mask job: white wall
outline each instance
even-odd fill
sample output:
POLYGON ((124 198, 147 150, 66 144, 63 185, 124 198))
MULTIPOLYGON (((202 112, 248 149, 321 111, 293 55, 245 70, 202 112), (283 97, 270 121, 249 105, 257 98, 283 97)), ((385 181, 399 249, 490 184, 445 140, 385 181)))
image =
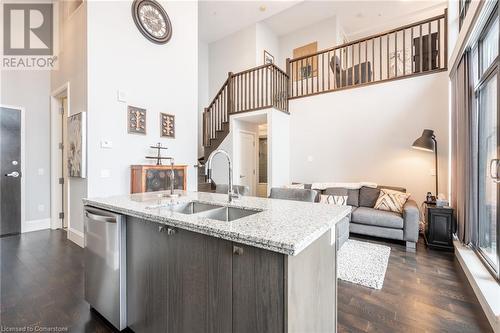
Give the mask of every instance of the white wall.
POLYGON ((286 62, 286 58, 293 58, 293 50, 298 47, 314 42, 318 42, 318 51, 336 46, 342 42, 338 38, 341 38, 340 30, 337 19, 335 16, 329 18, 283 36, 279 36, 279 60, 277 64, 280 68, 285 69, 286 62))
POLYGON ((204 108, 208 106, 210 96, 208 91, 209 89, 209 53, 208 44, 199 40, 198 45, 198 157, 203 156, 203 138, 202 134, 203 126, 203 114, 204 108))
MULTIPOLYGON (((25 199, 25 221, 29 224, 29 220, 46 228, 47 224, 43 220, 50 218, 50 196, 46 195, 50 190, 50 114, 49 110, 50 72, 43 70, 23 70, 17 71, 1 70, 1 79, 0 104, 25 108, 25 155, 24 168, 25 187, 24 191, 25 199)), ((36 225, 31 224, 29 229, 37 229, 36 225)), ((26 223, 21 227, 24 231, 26 223)))
POLYGON ((370 181, 385 185, 404 186, 418 200, 422 200, 428 190, 434 192, 435 177, 430 174, 433 167, 433 154, 411 149, 412 142, 427 128, 435 130, 439 146, 439 191, 446 194, 448 177, 448 80, 446 72, 370 86, 314 96, 290 101, 291 125, 290 156, 291 182, 329 182, 370 181))
POLYGON ((293 145, 291 140, 293 140, 297 137, 301 136, 302 131, 293 132, 291 125, 291 118, 289 115, 277 110, 271 109, 268 113, 268 194, 272 187, 281 187, 290 184, 290 161, 291 155, 290 155, 293 145), (293 135, 290 133, 296 133, 293 135))
POLYGON ((153 44, 144 37, 135 26, 130 13, 132 1, 88 1, 88 138, 89 166, 88 173, 90 197, 130 193, 130 165, 153 163, 143 157, 152 151, 147 147, 160 141, 169 148, 166 154, 175 158, 176 164, 188 164, 187 190, 197 190, 197 177, 194 165, 197 159, 198 83, 198 29, 197 25, 198 5, 195 1, 175 1, 161 2, 169 15, 173 28, 172 38, 167 44, 161 45, 153 44), (147 135, 127 134, 127 104, 117 101, 117 90, 125 91, 128 104, 147 109, 147 135), (160 138, 159 116, 160 112, 176 115, 176 139, 160 138), (102 149, 99 144, 103 140, 110 140, 113 144, 113 149, 102 149))
MULTIPOLYGON (((51 80, 51 91, 54 91, 69 82, 70 89, 69 104, 69 110, 70 114, 76 114, 87 110, 87 12, 86 10, 87 2, 84 2, 67 20, 61 19, 60 40, 61 51, 58 58, 59 66, 57 70, 52 71, 51 80)), ((88 179, 69 177, 69 223, 69 230, 68 237, 82 244, 83 240, 83 208, 82 199, 87 196, 87 191, 88 179)), ((60 131, 60 128, 54 128, 55 131, 60 131)), ((59 212, 52 212, 53 215, 59 212)))
POLYGON ((220 40, 209 44, 209 100, 211 101, 224 83, 228 76, 228 72, 234 73, 252 68, 256 66, 256 61, 255 57, 256 51, 256 26, 252 25, 220 40))
POLYGON ((268 27, 266 23, 262 22, 258 22, 256 25, 256 66, 264 65, 264 50, 268 51, 273 57, 274 55, 275 62, 279 62, 279 40, 275 33, 268 27))

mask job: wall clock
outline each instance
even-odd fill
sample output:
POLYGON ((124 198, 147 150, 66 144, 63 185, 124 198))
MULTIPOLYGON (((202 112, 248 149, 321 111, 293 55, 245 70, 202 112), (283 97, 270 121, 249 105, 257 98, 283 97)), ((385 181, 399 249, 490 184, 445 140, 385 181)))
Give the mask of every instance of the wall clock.
POLYGON ((172 35, 172 28, 170 20, 164 8, 157 2, 153 0, 134 0, 132 7, 132 15, 135 23, 141 33, 149 40, 158 44, 164 44, 168 42, 172 35))

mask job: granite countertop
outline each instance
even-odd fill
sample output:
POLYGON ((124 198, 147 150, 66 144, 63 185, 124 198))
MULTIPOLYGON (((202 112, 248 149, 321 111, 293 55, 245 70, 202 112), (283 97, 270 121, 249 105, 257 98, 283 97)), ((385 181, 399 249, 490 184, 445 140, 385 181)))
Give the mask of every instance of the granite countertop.
POLYGON ((84 204, 122 214, 136 217, 171 226, 253 246, 289 255, 296 255, 333 227, 339 221, 351 212, 351 207, 273 199, 244 196, 228 204, 227 194, 221 194, 198 192, 175 192, 181 195, 174 199, 161 197, 165 192, 153 192, 103 198, 92 198, 83 200, 84 204), (168 203, 182 203, 191 201, 262 211, 258 213, 229 222, 215 220, 194 214, 185 214, 174 212, 168 207, 168 203))

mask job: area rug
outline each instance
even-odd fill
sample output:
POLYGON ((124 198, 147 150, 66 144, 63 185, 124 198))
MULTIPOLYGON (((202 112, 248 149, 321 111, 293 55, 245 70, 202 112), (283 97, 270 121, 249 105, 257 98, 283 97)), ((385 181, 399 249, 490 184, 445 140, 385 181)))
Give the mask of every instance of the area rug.
POLYGON ((386 246, 349 239, 344 244, 339 251, 337 256, 338 262, 338 278, 342 280, 357 284, 374 289, 381 289, 383 285, 384 280, 390 254, 390 247, 386 246))

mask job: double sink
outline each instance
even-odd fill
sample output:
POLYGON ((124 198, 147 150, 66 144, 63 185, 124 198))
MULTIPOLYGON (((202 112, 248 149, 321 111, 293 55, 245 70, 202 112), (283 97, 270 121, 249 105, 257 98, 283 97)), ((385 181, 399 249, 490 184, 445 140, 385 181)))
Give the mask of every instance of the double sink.
POLYGON ((211 219, 229 222, 248 216, 259 213, 263 210, 254 210, 241 208, 229 207, 193 201, 190 202, 182 203, 171 203, 145 207, 150 209, 155 208, 166 208, 173 212, 190 215, 194 214, 211 219))

